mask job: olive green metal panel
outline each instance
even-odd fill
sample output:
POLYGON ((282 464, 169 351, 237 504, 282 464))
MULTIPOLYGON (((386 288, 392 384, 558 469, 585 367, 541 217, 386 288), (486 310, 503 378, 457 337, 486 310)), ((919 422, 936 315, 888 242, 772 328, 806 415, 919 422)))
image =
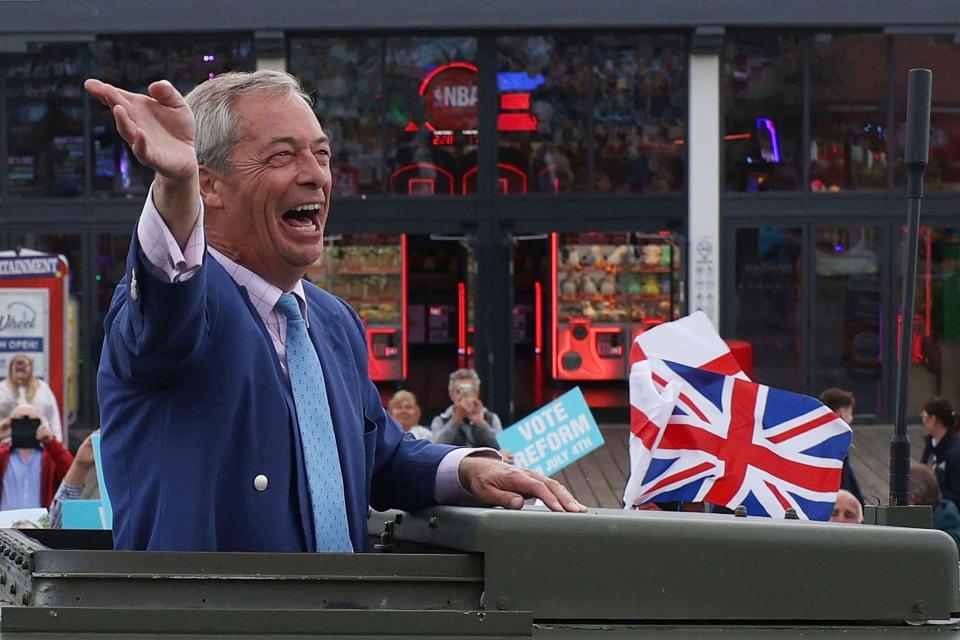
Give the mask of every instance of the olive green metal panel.
POLYGON ((535 640, 779 640, 787 639, 810 640, 915 640, 934 636, 937 640, 956 640, 960 635, 957 624, 915 627, 906 625, 892 626, 866 625, 862 626, 836 625, 747 625, 647 624, 643 625, 629 624, 561 624, 534 624, 533 636, 535 640))
POLYGON ((100 607, 244 609, 254 606, 263 609, 372 609, 479 610, 483 586, 482 556, 465 554, 327 554, 126 552, 51 548, 16 530, 0 530, 0 600, 15 605, 100 607))
POLYGON ((521 511, 440 507, 405 516, 392 530, 398 540, 484 554, 485 606, 488 610, 531 610, 535 620, 844 621, 893 621, 948 618, 958 609, 958 559, 956 545, 940 531, 703 514, 608 510, 593 510, 585 514, 565 514, 527 508, 521 511))
POLYGON ((246 636, 340 638, 347 636, 440 638, 457 637, 480 638, 528 638, 532 632, 530 614, 521 612, 439 611, 420 611, 415 616, 406 611, 320 611, 196 610, 168 609, 42 608, 9 607, 3 609, 0 618, 0 629, 4 640, 19 634, 76 634, 80 633, 95 634, 88 637, 102 637, 112 634, 143 634, 182 637, 186 634, 225 637, 246 636))

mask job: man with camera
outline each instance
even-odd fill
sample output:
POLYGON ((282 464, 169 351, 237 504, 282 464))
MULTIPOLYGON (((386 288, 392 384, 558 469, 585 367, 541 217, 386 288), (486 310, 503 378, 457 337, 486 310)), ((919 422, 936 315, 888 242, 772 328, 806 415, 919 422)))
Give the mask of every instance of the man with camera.
POLYGON ((448 391, 453 404, 432 420, 431 427, 435 443, 459 446, 484 447, 500 449, 495 436, 503 430, 501 422, 497 414, 485 408, 479 397, 480 379, 475 370, 465 368, 454 371, 449 378, 448 391))
POLYGON ((18 405, 7 418, 0 423, 0 438, 9 440, 0 445, 0 510, 4 510, 49 507, 55 493, 71 465, 73 458, 68 449, 59 441, 55 439, 48 424, 40 418, 38 412, 31 404, 18 405))

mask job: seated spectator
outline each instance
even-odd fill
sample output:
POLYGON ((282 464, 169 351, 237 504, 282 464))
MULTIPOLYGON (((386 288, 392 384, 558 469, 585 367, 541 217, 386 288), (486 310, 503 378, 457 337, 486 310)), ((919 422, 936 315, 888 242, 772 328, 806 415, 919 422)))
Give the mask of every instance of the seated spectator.
POLYGON ((453 404, 432 420, 431 427, 434 443, 462 446, 500 448, 495 436, 503 430, 499 416, 485 408, 479 397, 480 379, 474 369, 458 369, 449 376, 448 393, 453 404))
POLYGON ((419 424, 422 413, 415 396, 411 391, 401 390, 395 393, 388 402, 387 408, 390 415, 398 422, 405 432, 411 433, 415 438, 432 441, 433 435, 429 429, 419 424))
POLYGON ((91 438, 100 431, 94 431, 82 442, 53 499, 49 510, 50 518, 50 528, 62 528, 62 501, 67 500, 76 500, 82 498, 85 484, 90 473, 94 468, 94 456, 91 438))
POLYGON ((838 522, 856 524, 863 524, 863 509, 861 504, 853 494, 847 490, 841 489, 838 493, 832 513, 829 519, 830 522, 838 522))
POLYGON ((921 415, 927 434, 921 462, 933 467, 943 498, 956 504, 960 498, 960 439, 955 432, 955 414, 949 402, 940 396, 927 401, 923 408, 921 415))
POLYGON ((960 550, 960 512, 952 501, 943 498, 934 473, 930 468, 922 464, 913 463, 910 467, 909 487, 911 504, 932 506, 933 510, 933 527, 950 535, 960 550))
POLYGON ((45 420, 51 431, 54 438, 62 441, 62 428, 60 414, 56 397, 47 383, 33 375, 33 361, 27 354, 16 354, 10 359, 7 377, 0 386, 0 415, 9 415, 17 405, 29 404, 35 407, 41 418, 45 420))
POLYGON ((37 447, 12 449, 12 444, 9 440, 0 445, 0 510, 49 507, 59 485, 73 461, 73 457, 62 443, 53 438, 50 427, 32 405, 19 405, 0 425, 0 439, 10 435, 12 419, 27 418, 40 421, 35 433, 37 447))
MULTIPOLYGON (((831 388, 823 391, 819 398, 821 402, 840 417, 843 421, 852 426, 854 417, 855 397, 852 392, 836 388, 831 388)), ((847 453, 843 462, 841 481, 841 488, 850 492, 863 505, 864 501, 862 493, 847 453)))

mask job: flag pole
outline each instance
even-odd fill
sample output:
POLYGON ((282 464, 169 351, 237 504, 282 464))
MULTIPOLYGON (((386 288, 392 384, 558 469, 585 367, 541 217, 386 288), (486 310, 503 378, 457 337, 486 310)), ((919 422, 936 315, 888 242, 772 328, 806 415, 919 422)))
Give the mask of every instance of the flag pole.
POLYGON ((928 162, 932 77, 931 71, 926 69, 910 69, 908 79, 905 160, 907 175, 907 195, 908 205, 903 288, 898 355, 897 385, 895 419, 895 432, 890 444, 890 487, 889 506, 909 506, 909 493, 908 489, 911 448, 906 426, 906 414, 909 365, 911 360, 919 229, 921 201, 923 196, 923 176, 928 162))

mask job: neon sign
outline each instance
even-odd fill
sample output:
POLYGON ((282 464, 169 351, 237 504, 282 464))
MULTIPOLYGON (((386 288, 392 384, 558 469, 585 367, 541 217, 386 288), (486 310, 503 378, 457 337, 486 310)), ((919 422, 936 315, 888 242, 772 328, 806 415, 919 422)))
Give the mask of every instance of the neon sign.
MULTIPOLYGON (((421 81, 417 92, 423 100, 428 118, 421 124, 409 120, 403 130, 408 133, 418 132, 423 128, 433 133, 432 145, 437 146, 450 146, 455 144, 457 131, 469 136, 466 144, 475 144, 478 119, 478 69, 475 64, 466 62, 451 62, 432 69, 421 81)), ((500 112, 497 118, 497 130, 502 131, 537 131, 539 124, 538 118, 531 113, 531 92, 545 82, 541 74, 534 78, 513 72, 499 72, 498 77, 498 89, 500 93, 500 112)))

